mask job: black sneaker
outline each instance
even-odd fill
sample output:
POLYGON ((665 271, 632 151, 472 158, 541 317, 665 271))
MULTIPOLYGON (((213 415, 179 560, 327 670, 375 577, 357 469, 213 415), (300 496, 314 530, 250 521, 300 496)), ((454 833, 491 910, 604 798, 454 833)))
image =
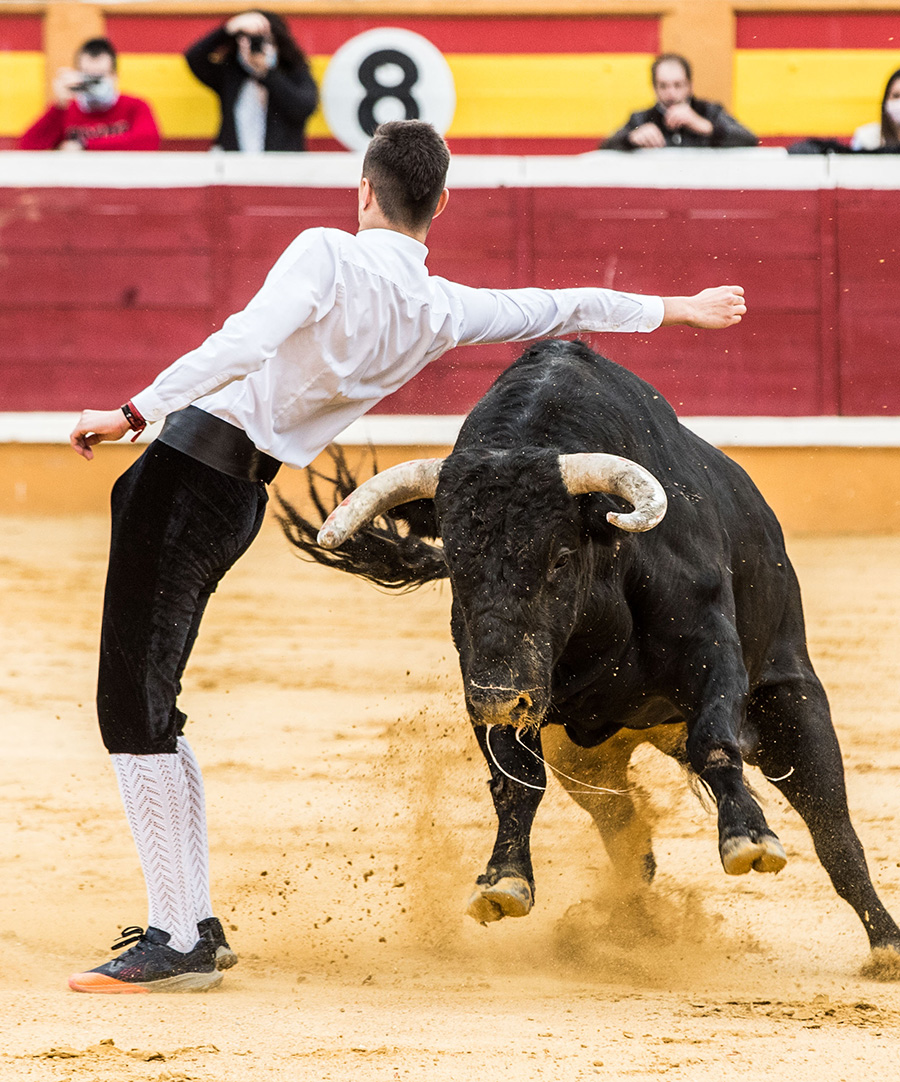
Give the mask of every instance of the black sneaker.
POLYGON ((200 937, 207 940, 215 946, 215 962, 217 970, 225 970, 237 964, 238 956, 229 945, 226 939, 223 927, 219 919, 213 916, 200 921, 197 926, 200 937))
POLYGON ((183 953, 166 946, 171 936, 160 929, 149 927, 145 931, 138 927, 130 927, 123 930, 121 939, 111 949, 129 948, 116 958, 90 971, 71 976, 68 982, 71 989, 81 992, 112 994, 156 992, 182 992, 203 991, 216 987, 223 979, 216 967, 215 949, 209 939, 202 936, 190 951, 183 953))

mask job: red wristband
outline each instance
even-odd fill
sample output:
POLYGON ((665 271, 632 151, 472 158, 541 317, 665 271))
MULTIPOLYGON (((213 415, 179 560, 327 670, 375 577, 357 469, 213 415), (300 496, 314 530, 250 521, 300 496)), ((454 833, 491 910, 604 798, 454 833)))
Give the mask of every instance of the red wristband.
POLYGON ((131 401, 120 407, 130 427, 135 433, 131 442, 134 442, 147 426, 146 421, 131 401))

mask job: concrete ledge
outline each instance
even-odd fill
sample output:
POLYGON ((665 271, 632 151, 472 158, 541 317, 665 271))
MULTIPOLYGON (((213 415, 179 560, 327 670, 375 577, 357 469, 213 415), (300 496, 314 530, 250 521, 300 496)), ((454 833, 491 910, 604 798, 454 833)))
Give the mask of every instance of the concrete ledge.
MULTIPOLYGON (((747 416, 740 417, 701 416, 681 418, 683 424, 717 447, 900 447, 900 417, 848 417, 826 416, 799 417, 747 416)), ((401 415, 369 414, 350 425, 336 441, 345 446, 398 446, 453 445, 464 418, 462 415, 401 415)), ((0 443, 65 444, 78 416, 74 413, 0 413, 0 443)), ((153 425, 137 442, 149 442, 159 430, 153 425)))

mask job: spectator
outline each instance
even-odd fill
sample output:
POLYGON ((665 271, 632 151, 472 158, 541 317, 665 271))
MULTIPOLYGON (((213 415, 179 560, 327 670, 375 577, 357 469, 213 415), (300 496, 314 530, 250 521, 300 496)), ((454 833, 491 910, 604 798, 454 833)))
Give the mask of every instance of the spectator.
POLYGON ((76 53, 74 69, 59 69, 53 87, 54 103, 19 139, 19 150, 157 150, 160 142, 159 132, 149 105, 141 99, 120 94, 118 88, 116 50, 107 38, 97 38, 86 41, 76 53))
POLYGON ((728 114, 721 104, 693 97, 691 66, 685 58, 676 54, 662 54, 655 59, 651 68, 652 83, 658 101, 652 108, 633 113, 625 126, 606 139, 601 145, 602 149, 625 150, 676 146, 689 147, 742 147, 758 145, 757 137, 728 114))
POLYGON ((317 105, 318 94, 305 57, 283 20, 273 13, 254 10, 237 15, 190 47, 184 55, 193 74, 219 96, 221 109, 221 125, 214 145, 229 151, 301 151, 305 149, 305 123, 317 105))
POLYGON ((882 100, 880 121, 874 121, 858 127, 853 134, 851 141, 851 150, 876 150, 882 148, 900 150, 900 69, 896 69, 888 79, 882 100))

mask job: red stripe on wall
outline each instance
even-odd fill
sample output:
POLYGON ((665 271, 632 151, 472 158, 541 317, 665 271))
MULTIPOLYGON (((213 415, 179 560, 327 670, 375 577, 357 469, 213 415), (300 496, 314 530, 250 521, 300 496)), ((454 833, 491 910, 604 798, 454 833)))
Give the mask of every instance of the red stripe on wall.
POLYGON ((825 49, 831 48, 876 49, 900 48, 900 11, 896 12, 776 13, 737 13, 736 44, 738 49, 765 49, 788 48, 825 49))
POLYGON ((40 16, 17 15, 0 15, 0 51, 42 51, 42 20, 40 16))
POLYGON ((120 52, 137 53, 176 53, 184 51, 191 43, 209 33, 224 21, 215 17, 175 16, 134 16, 107 14, 106 23, 108 36, 120 52))
MULTIPOLYGON (((384 17, 380 19, 317 16, 288 18, 288 25, 307 54, 330 55, 345 42, 363 31, 382 26, 405 28, 423 35, 444 53, 470 52, 487 53, 550 53, 623 52, 657 53, 659 49, 659 21, 655 18, 620 17, 562 18, 478 18, 384 17)), ((120 52, 179 52, 220 24, 221 20, 188 16, 133 16, 112 14, 107 17, 108 34, 120 52)))
MULTIPOLYGON (((563 155, 580 154, 597 149, 600 134, 596 137, 476 137, 470 138, 450 137, 447 142, 453 155, 563 155)), ((167 151, 207 151, 212 141, 209 137, 202 139, 169 139, 163 138, 160 149, 167 151)), ((346 152, 344 145, 332 137, 307 137, 307 149, 311 152, 346 152)), ((15 149, 17 139, 10 137, 6 141, 0 136, 0 149, 15 149)), ((769 140, 767 145, 785 145, 796 140, 799 136, 792 136, 773 141, 769 140)))

